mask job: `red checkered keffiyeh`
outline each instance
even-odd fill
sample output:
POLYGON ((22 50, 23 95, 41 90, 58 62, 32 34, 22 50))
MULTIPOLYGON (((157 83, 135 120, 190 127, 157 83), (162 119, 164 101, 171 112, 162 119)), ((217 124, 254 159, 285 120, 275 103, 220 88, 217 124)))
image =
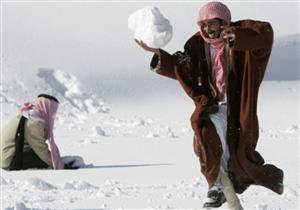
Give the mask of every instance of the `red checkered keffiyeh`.
POLYGON ((197 22, 200 28, 200 33, 203 39, 213 47, 216 51, 215 55, 213 56, 212 63, 212 70, 214 79, 219 92, 219 99, 222 100, 224 99, 226 92, 224 60, 224 40, 221 38, 214 39, 210 39, 204 30, 203 27, 204 26, 203 21, 207 21, 206 20, 218 18, 224 20, 226 24, 230 24, 231 20, 231 15, 230 11, 227 6, 220 2, 211 2, 206 4, 200 9, 198 18, 197 22))

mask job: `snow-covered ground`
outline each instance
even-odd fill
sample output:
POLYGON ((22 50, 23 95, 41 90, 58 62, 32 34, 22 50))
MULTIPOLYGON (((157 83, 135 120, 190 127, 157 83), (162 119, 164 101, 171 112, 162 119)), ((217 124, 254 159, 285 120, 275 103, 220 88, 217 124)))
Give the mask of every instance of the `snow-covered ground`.
MULTIPOLYGON (((1 56, 0 106, 1 127, 16 114, 21 104, 34 98, 40 93, 54 94, 61 101, 54 131, 55 139, 63 157, 75 156, 83 167, 77 170, 33 170, 9 172, 0 169, 1 177, 0 209, 172 209, 200 209, 206 197, 207 185, 200 171, 199 161, 193 153, 191 129, 189 119, 193 109, 193 103, 183 92, 177 82, 161 77, 148 70, 151 54, 147 54, 134 43, 133 36, 127 25, 129 15, 135 11, 146 6, 157 6, 174 27, 172 39, 164 49, 170 52, 181 50, 186 40, 199 29, 195 21, 200 7, 205 2, 147 2, 138 2, 56 1, 9 1, 1 2, 2 37, 1 56)), ((280 196, 262 187, 252 186, 240 197, 245 209, 269 210, 299 209, 299 150, 299 23, 296 17, 299 13, 299 2, 272 2, 272 10, 268 1, 257 2, 226 1, 232 12, 234 20, 249 18, 271 22, 275 33, 274 47, 265 78, 273 80, 296 80, 294 81, 266 81, 262 84, 259 98, 258 111, 260 123, 260 138, 257 148, 267 163, 272 163, 285 171, 285 192, 280 196), (289 23, 296 23, 292 28, 289 23)), ((225 203, 220 209, 227 208, 225 203)))
MULTIPOLYGON (((20 103, 33 99, 39 92, 48 92, 58 97, 61 102, 54 132, 56 141, 61 151, 62 156, 78 156, 84 159, 83 168, 76 170, 37 170, 15 171, 8 172, 1 169, 1 209, 8 209, 191 209, 201 209, 202 204, 206 197, 207 184, 200 172, 199 162, 193 152, 192 143, 193 134, 189 122, 189 118, 193 110, 193 105, 189 98, 183 94, 178 84, 177 89, 171 89, 147 98, 142 99, 135 97, 120 100, 116 99, 107 101, 93 93, 88 91, 88 84, 81 84, 79 79, 60 70, 52 69, 39 69, 33 80, 27 82, 19 78, 1 83, 1 125, 5 124, 17 111, 20 103)), ((240 198, 245 209, 273 210, 294 209, 299 209, 299 81, 267 81, 262 84, 259 100, 260 139, 257 148, 268 163, 272 163, 284 170, 285 174, 284 182, 285 192, 280 196, 260 186, 251 186, 240 198)), ((225 203, 220 209, 227 208, 225 203)))

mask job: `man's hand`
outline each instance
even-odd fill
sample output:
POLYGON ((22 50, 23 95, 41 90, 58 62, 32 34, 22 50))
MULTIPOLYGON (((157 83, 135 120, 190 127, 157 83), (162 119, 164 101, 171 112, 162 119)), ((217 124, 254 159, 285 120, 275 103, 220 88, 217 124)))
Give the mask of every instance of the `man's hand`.
POLYGON ((73 166, 73 165, 75 162, 75 160, 72 161, 68 163, 65 163, 64 165, 64 169, 77 169, 80 167, 76 166, 73 166))
POLYGON ((140 41, 136 39, 134 39, 136 43, 146 51, 154 53, 158 55, 160 55, 159 49, 157 48, 152 48, 147 45, 147 44, 140 40, 140 41))
POLYGON ((235 27, 231 26, 227 26, 226 24, 226 26, 222 26, 220 27, 224 30, 221 33, 221 37, 226 40, 229 40, 229 42, 234 42, 236 37, 235 32, 235 27))

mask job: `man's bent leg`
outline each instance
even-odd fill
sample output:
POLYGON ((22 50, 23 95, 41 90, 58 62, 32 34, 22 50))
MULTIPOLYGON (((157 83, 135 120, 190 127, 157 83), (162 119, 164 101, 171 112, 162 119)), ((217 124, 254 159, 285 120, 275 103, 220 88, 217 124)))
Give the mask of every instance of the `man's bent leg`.
POLYGON ((21 169, 28 169, 32 168, 45 169, 49 168, 49 165, 47 164, 37 156, 35 152, 31 149, 29 151, 25 152, 23 152, 23 168, 21 169))
POLYGON ((227 173, 221 168, 220 167, 220 171, 219 175, 222 186, 222 189, 227 201, 229 209, 234 210, 243 210, 243 208, 240 203, 239 199, 236 194, 233 186, 229 178, 228 177, 227 173))
POLYGON ((202 122, 202 127, 198 129, 199 133, 195 132, 194 143, 194 149, 196 154, 199 158, 201 165, 201 170, 207 181, 209 186, 209 190, 207 194, 207 199, 204 204, 204 208, 208 208, 219 207, 226 201, 225 197, 221 189, 220 178, 218 178, 222 153, 222 145, 214 125, 211 120, 206 120, 208 121, 202 122))

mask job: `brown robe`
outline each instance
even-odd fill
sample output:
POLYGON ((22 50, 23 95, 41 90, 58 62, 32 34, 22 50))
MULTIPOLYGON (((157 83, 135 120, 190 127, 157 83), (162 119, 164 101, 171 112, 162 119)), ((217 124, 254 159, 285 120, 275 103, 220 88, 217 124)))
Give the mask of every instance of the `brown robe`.
MULTIPOLYGON (((267 64, 271 53, 273 41, 273 31, 271 25, 266 22, 246 20, 231 23, 231 25, 236 27, 235 33, 236 37, 234 42, 230 47, 228 42, 225 45, 225 60, 227 96, 228 116, 227 139, 230 154, 230 158, 228 164, 228 173, 231 180, 237 193, 241 193, 245 190, 252 184, 260 185, 266 187, 279 194, 283 193, 283 171, 273 165, 265 164, 261 155, 255 150, 259 135, 259 131, 257 113, 257 100, 259 87, 263 79, 267 64)), ((177 52, 172 55, 160 49, 160 56, 154 55, 151 62, 151 67, 159 74, 178 80, 187 94, 195 102, 195 110, 191 117, 191 123, 194 133, 194 151, 200 160, 202 173, 206 178, 210 188, 215 182, 220 168, 220 162, 222 154, 222 148, 221 143, 215 128, 208 115, 207 110, 218 102, 218 92, 215 85, 212 81, 211 74, 211 60, 209 46, 202 38, 199 32, 191 37, 186 43, 184 47, 184 52, 177 52)))

